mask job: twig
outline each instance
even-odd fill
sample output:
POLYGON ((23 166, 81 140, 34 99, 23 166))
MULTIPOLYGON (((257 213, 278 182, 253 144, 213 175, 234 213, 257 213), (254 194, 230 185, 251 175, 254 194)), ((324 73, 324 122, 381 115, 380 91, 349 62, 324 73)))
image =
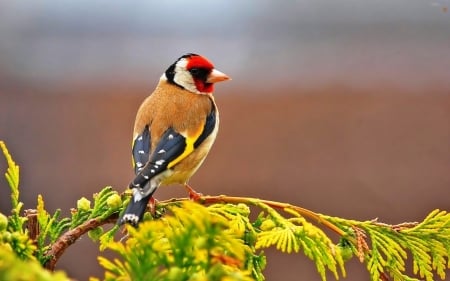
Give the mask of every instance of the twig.
POLYGON ((29 209, 25 210, 25 217, 27 217, 27 222, 26 227, 28 231, 28 235, 31 240, 32 240, 35 245, 36 243, 36 241, 39 234, 39 226, 37 218, 37 210, 33 209, 29 209))
POLYGON ((77 227, 66 232, 54 243, 46 254, 50 259, 45 263, 44 267, 48 269, 53 271, 57 262, 67 248, 71 245, 75 243, 77 239, 81 237, 84 234, 93 229, 102 225, 110 223, 115 223, 117 220, 119 214, 115 213, 110 216, 104 219, 91 219, 78 226, 77 227))
POLYGON ((383 223, 376 221, 371 222, 375 225, 392 229, 394 231, 401 231, 405 229, 409 229, 414 227, 418 225, 420 223, 416 222, 406 222, 394 225, 383 223))
POLYGON ((383 281, 388 281, 390 280, 388 275, 386 273, 382 272, 381 272, 380 276, 380 280, 383 281))

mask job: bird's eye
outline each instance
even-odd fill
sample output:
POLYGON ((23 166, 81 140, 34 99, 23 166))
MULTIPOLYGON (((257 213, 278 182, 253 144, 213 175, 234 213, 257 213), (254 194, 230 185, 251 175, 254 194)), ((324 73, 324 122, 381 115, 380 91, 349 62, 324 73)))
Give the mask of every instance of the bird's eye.
POLYGON ((199 74, 200 73, 200 69, 198 68, 193 68, 188 71, 194 76, 199 74))
POLYGON ((205 68, 199 67, 194 67, 189 70, 189 71, 193 78, 196 79, 203 81, 206 81, 207 77, 210 72, 210 70, 205 68))

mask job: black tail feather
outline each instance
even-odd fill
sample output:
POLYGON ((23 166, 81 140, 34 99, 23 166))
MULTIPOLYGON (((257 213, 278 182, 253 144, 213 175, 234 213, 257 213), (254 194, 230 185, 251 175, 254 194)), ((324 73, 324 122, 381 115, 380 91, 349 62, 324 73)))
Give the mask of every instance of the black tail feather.
POLYGON ((130 201, 126 209, 123 213, 121 217, 118 221, 118 224, 121 225, 127 223, 128 223, 134 226, 137 226, 140 221, 142 221, 147 205, 152 195, 151 194, 147 196, 138 201, 135 201, 133 196, 130 201))

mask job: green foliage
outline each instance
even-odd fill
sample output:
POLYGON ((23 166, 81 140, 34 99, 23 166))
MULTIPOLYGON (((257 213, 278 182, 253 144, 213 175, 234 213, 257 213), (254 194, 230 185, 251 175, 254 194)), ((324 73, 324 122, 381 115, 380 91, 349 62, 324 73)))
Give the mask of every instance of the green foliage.
POLYGON ((14 252, 19 257, 23 259, 35 259, 33 254, 36 248, 32 241, 28 237, 27 231, 24 229, 24 225, 27 219, 19 215, 23 206, 23 203, 19 201, 19 166, 14 162, 5 145, 4 142, 0 141, 0 146, 6 159, 8 167, 5 176, 11 191, 11 197, 12 209, 11 214, 7 219, 5 215, 1 214, 1 221, 2 226, 0 230, 0 246, 1 246, 14 252))
POLYGON ((338 267, 341 271, 343 276, 345 275, 344 261, 339 248, 335 246, 328 236, 319 228, 310 223, 295 210, 290 208, 285 208, 284 211, 293 216, 289 218, 284 217, 274 209, 261 202, 257 203, 268 215, 260 214, 261 225, 258 231, 256 246, 257 249, 262 248, 266 248, 273 245, 280 251, 289 253, 293 252, 297 253, 302 249, 306 256, 315 262, 318 271, 323 281, 326 280, 326 269, 330 270, 334 275, 336 279, 339 279, 338 267))
MULTIPOLYGON (((41 195, 38 195, 37 210, 37 218, 40 231, 36 241, 37 249, 35 254, 40 263, 44 265, 48 262, 51 257, 48 253, 51 247, 64 232, 68 230, 74 229, 84 223, 91 219, 103 219, 110 216, 113 212, 118 212, 121 206, 121 200, 116 191, 113 191, 111 187, 106 187, 93 197, 94 201, 94 207, 92 208, 89 200, 83 197, 77 203, 77 209, 71 209, 71 218, 60 218, 61 210, 58 208, 52 216, 45 210, 44 201, 41 195), (115 205, 111 207, 111 201, 113 200, 115 205)), ((103 231, 101 227, 95 228, 96 235, 89 235, 93 240, 97 240, 103 231)))
POLYGON ((10 248, 6 247, 5 248, 5 244, 0 244, 0 280, 21 280, 25 281, 29 280, 38 281, 69 281, 69 279, 64 272, 60 271, 53 273, 42 268, 42 266, 35 260, 23 260, 16 256, 14 252, 12 252, 10 248))
POLYGON ((5 145, 3 141, 0 141, 0 146, 6 159, 8 167, 5 176, 8 183, 10 187, 11 192, 12 214, 9 221, 9 226, 12 231, 22 231, 24 222, 25 224, 25 219, 20 216, 20 213, 23 206, 23 203, 19 201, 19 174, 20 170, 18 165, 14 162, 5 145))
MULTIPOLYGON (((124 260, 124 262, 118 260, 110 261, 100 257, 100 263, 108 270, 104 280, 114 280, 122 276, 126 276, 124 280, 134 280, 143 278, 161 280, 170 280, 170 268, 177 268, 179 276, 187 276, 179 280, 198 280, 187 278, 195 272, 203 272, 202 278, 207 277, 211 264, 206 262, 200 263, 195 261, 199 258, 191 257, 190 253, 199 253, 203 249, 197 249, 193 236, 220 242, 224 234, 232 234, 240 239, 241 243, 236 245, 246 250, 245 258, 234 256, 230 258, 238 260, 245 266, 239 269, 251 273, 252 280, 265 280, 262 271, 265 266, 265 253, 257 251, 273 246, 283 252, 298 252, 302 249, 305 254, 314 261, 322 279, 326 281, 326 269, 330 270, 338 280, 340 271, 345 277, 344 261, 339 247, 335 246, 322 230, 310 223, 293 209, 283 209, 293 217, 285 218, 273 208, 260 201, 255 200, 251 203, 264 210, 252 223, 250 219, 250 208, 244 204, 215 204, 205 207, 191 202, 173 206, 169 202, 168 207, 175 215, 165 216, 160 220, 154 220, 146 222, 140 225, 138 230, 129 227, 130 237, 124 248, 121 242, 111 242, 112 235, 108 233, 108 238, 102 238, 103 247, 118 252, 124 260), (172 257, 176 253, 183 253, 183 258, 194 263, 176 263, 184 259, 172 257), (220 218, 220 231, 214 231, 218 226, 211 223, 211 219, 220 218), (153 263, 141 263, 144 259, 153 263), (215 226, 212 230, 207 227, 215 226), (138 239, 143 236, 142 242, 138 239), (176 223, 177 227, 172 226, 176 223)), ((237 249, 222 249, 224 253, 238 253, 237 249)), ((211 255, 203 255, 203 259, 211 261, 211 255)), ((222 242, 215 245, 224 247, 229 244, 222 242)), ((212 280, 221 280, 229 275, 222 275, 221 278, 212 280)))
MULTIPOLYGON (((91 209, 91 201, 83 197, 77 201, 77 209, 71 209, 71 218, 60 218, 60 209, 56 210, 54 214, 50 215, 44 208, 44 202, 41 195, 38 196, 37 212, 40 231, 37 241, 38 249, 36 255, 39 261, 44 265, 51 257, 48 253, 49 249, 64 232, 68 230, 72 230, 78 227, 92 219, 102 220, 119 211, 122 205, 122 202, 120 197, 116 191, 112 190, 112 187, 108 186, 103 189, 98 193, 93 195, 94 205, 91 209)), ((103 232, 101 226, 89 231, 89 236, 96 242, 103 232)))
POLYGON ((109 242, 107 247, 120 255, 123 261, 117 259, 110 261, 100 256, 99 261, 106 271, 104 280, 251 280, 252 271, 261 275, 261 260, 259 267, 255 268, 255 259, 260 259, 252 253, 251 248, 245 241, 246 228, 251 226, 241 213, 248 211, 246 206, 224 205, 207 207, 191 202, 185 202, 178 205, 173 205, 168 208, 171 215, 167 215, 160 219, 147 221, 140 224, 138 229, 127 227, 130 236, 125 243, 119 242, 109 242))
MULTIPOLYGON (((214 204, 204 208, 209 214, 202 214, 203 219, 213 215, 218 215, 228 221, 226 229, 244 241, 249 250, 244 261, 254 280, 265 280, 262 271, 265 266, 265 258, 263 253, 258 251, 272 246, 283 252, 296 253, 301 251, 314 262, 322 280, 326 280, 326 271, 331 271, 336 279, 346 276, 344 263, 355 255, 366 264, 372 280, 409 280, 420 280, 406 274, 406 259, 412 258, 413 274, 428 281, 446 278, 446 268, 449 268, 450 242, 450 214, 444 211, 434 211, 421 223, 406 223, 394 226, 371 221, 362 222, 312 213, 291 205, 255 199, 246 199, 248 204, 214 204), (337 245, 317 226, 306 220, 305 215, 316 219, 342 236, 337 245), (249 220, 250 210, 247 205, 255 205, 264 211, 253 221, 249 220), (278 211, 284 211, 284 215, 278 211)), ((168 237, 177 237, 168 234, 168 228, 159 219, 144 223, 138 230, 130 229, 130 239, 135 239, 135 235, 143 235, 147 230, 155 235, 151 241, 146 240, 151 251, 133 260, 129 260, 130 253, 142 248, 142 244, 132 244, 137 248, 128 247, 120 248, 121 242, 110 242, 113 235, 109 234, 109 239, 102 239, 104 246, 120 253, 125 262, 117 260, 113 262, 100 258, 101 264, 110 272, 105 275, 105 280, 111 280, 123 275, 132 279, 136 277, 129 272, 153 272, 147 268, 148 264, 140 264, 142 260, 156 260, 154 251, 161 255, 171 255, 175 247, 183 252, 188 252, 195 243, 188 241, 178 244, 170 242, 168 237), (153 249, 151 245, 161 245, 161 240, 173 247, 153 249)), ((182 206, 184 216, 174 216, 184 228, 198 227, 198 223, 206 223, 199 219, 192 219, 192 211, 201 207, 191 204, 182 206)), ((157 270, 163 270, 155 264, 152 268, 156 269, 152 278, 162 278, 156 280, 172 280, 157 270)), ((178 274, 184 274, 190 270, 178 264, 176 266, 178 274)), ((170 209, 175 202, 169 202, 161 204, 170 209)), ((167 264, 164 272, 169 275, 171 264, 167 264)), ((229 201, 237 201, 235 197, 229 197, 229 201)), ((165 215, 162 220, 169 219, 165 215)), ((202 273, 207 269, 201 268, 202 273)), ((165 263, 156 262, 160 265, 165 263)))
POLYGON ((37 245, 36 257, 40 261, 41 265, 46 263, 50 257, 46 255, 46 254, 50 247, 70 225, 70 219, 66 218, 60 219, 60 214, 61 212, 58 208, 52 216, 45 210, 44 201, 41 195, 38 195, 37 210, 37 219, 40 231, 36 241, 37 245))
POLYGON ((77 209, 72 209, 72 215, 70 228, 72 229, 80 225, 90 219, 98 219, 102 220, 109 217, 112 214, 118 212, 122 206, 122 202, 120 196, 117 192, 113 190, 111 186, 107 186, 98 193, 93 195, 94 205, 91 209, 91 201, 83 197, 77 201, 77 209))
POLYGON ((254 224, 249 220, 250 212, 250 208, 245 204, 240 203, 238 204, 214 204, 207 207, 207 210, 213 214, 221 216, 229 222, 228 231, 231 231, 241 238, 251 251, 251 253, 246 255, 245 264, 245 268, 250 269, 254 280, 265 280, 264 276, 262 272, 266 265, 266 258, 263 251, 258 252, 256 246, 258 231, 254 224))
POLYGON ((446 269, 450 268, 450 213, 438 210, 434 210, 420 223, 406 223, 393 226, 373 221, 362 222, 333 217, 326 217, 326 219, 343 229, 348 229, 346 240, 347 239, 356 241, 353 248, 354 253, 360 257, 360 260, 365 262, 371 276, 371 280, 380 280, 384 273, 390 275, 394 281, 413 280, 421 280, 419 279, 410 277, 405 274, 405 262, 409 256, 412 258, 413 268, 413 273, 426 281, 436 280, 437 276, 443 280, 446 278, 446 269), (366 240, 370 242, 371 246, 369 250, 368 242, 366 240))

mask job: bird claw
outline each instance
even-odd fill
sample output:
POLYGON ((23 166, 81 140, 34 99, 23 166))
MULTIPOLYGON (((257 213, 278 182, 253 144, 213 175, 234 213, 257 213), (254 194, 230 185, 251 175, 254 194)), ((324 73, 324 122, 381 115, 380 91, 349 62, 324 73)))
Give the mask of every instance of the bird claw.
POLYGON ((203 195, 202 193, 196 192, 193 188, 186 184, 185 185, 185 189, 188 191, 189 195, 189 199, 193 201, 199 201, 203 195))
POLYGON ((151 213, 152 217, 155 217, 156 215, 156 205, 157 205, 159 201, 152 196, 151 196, 148 204, 149 212, 151 213))

